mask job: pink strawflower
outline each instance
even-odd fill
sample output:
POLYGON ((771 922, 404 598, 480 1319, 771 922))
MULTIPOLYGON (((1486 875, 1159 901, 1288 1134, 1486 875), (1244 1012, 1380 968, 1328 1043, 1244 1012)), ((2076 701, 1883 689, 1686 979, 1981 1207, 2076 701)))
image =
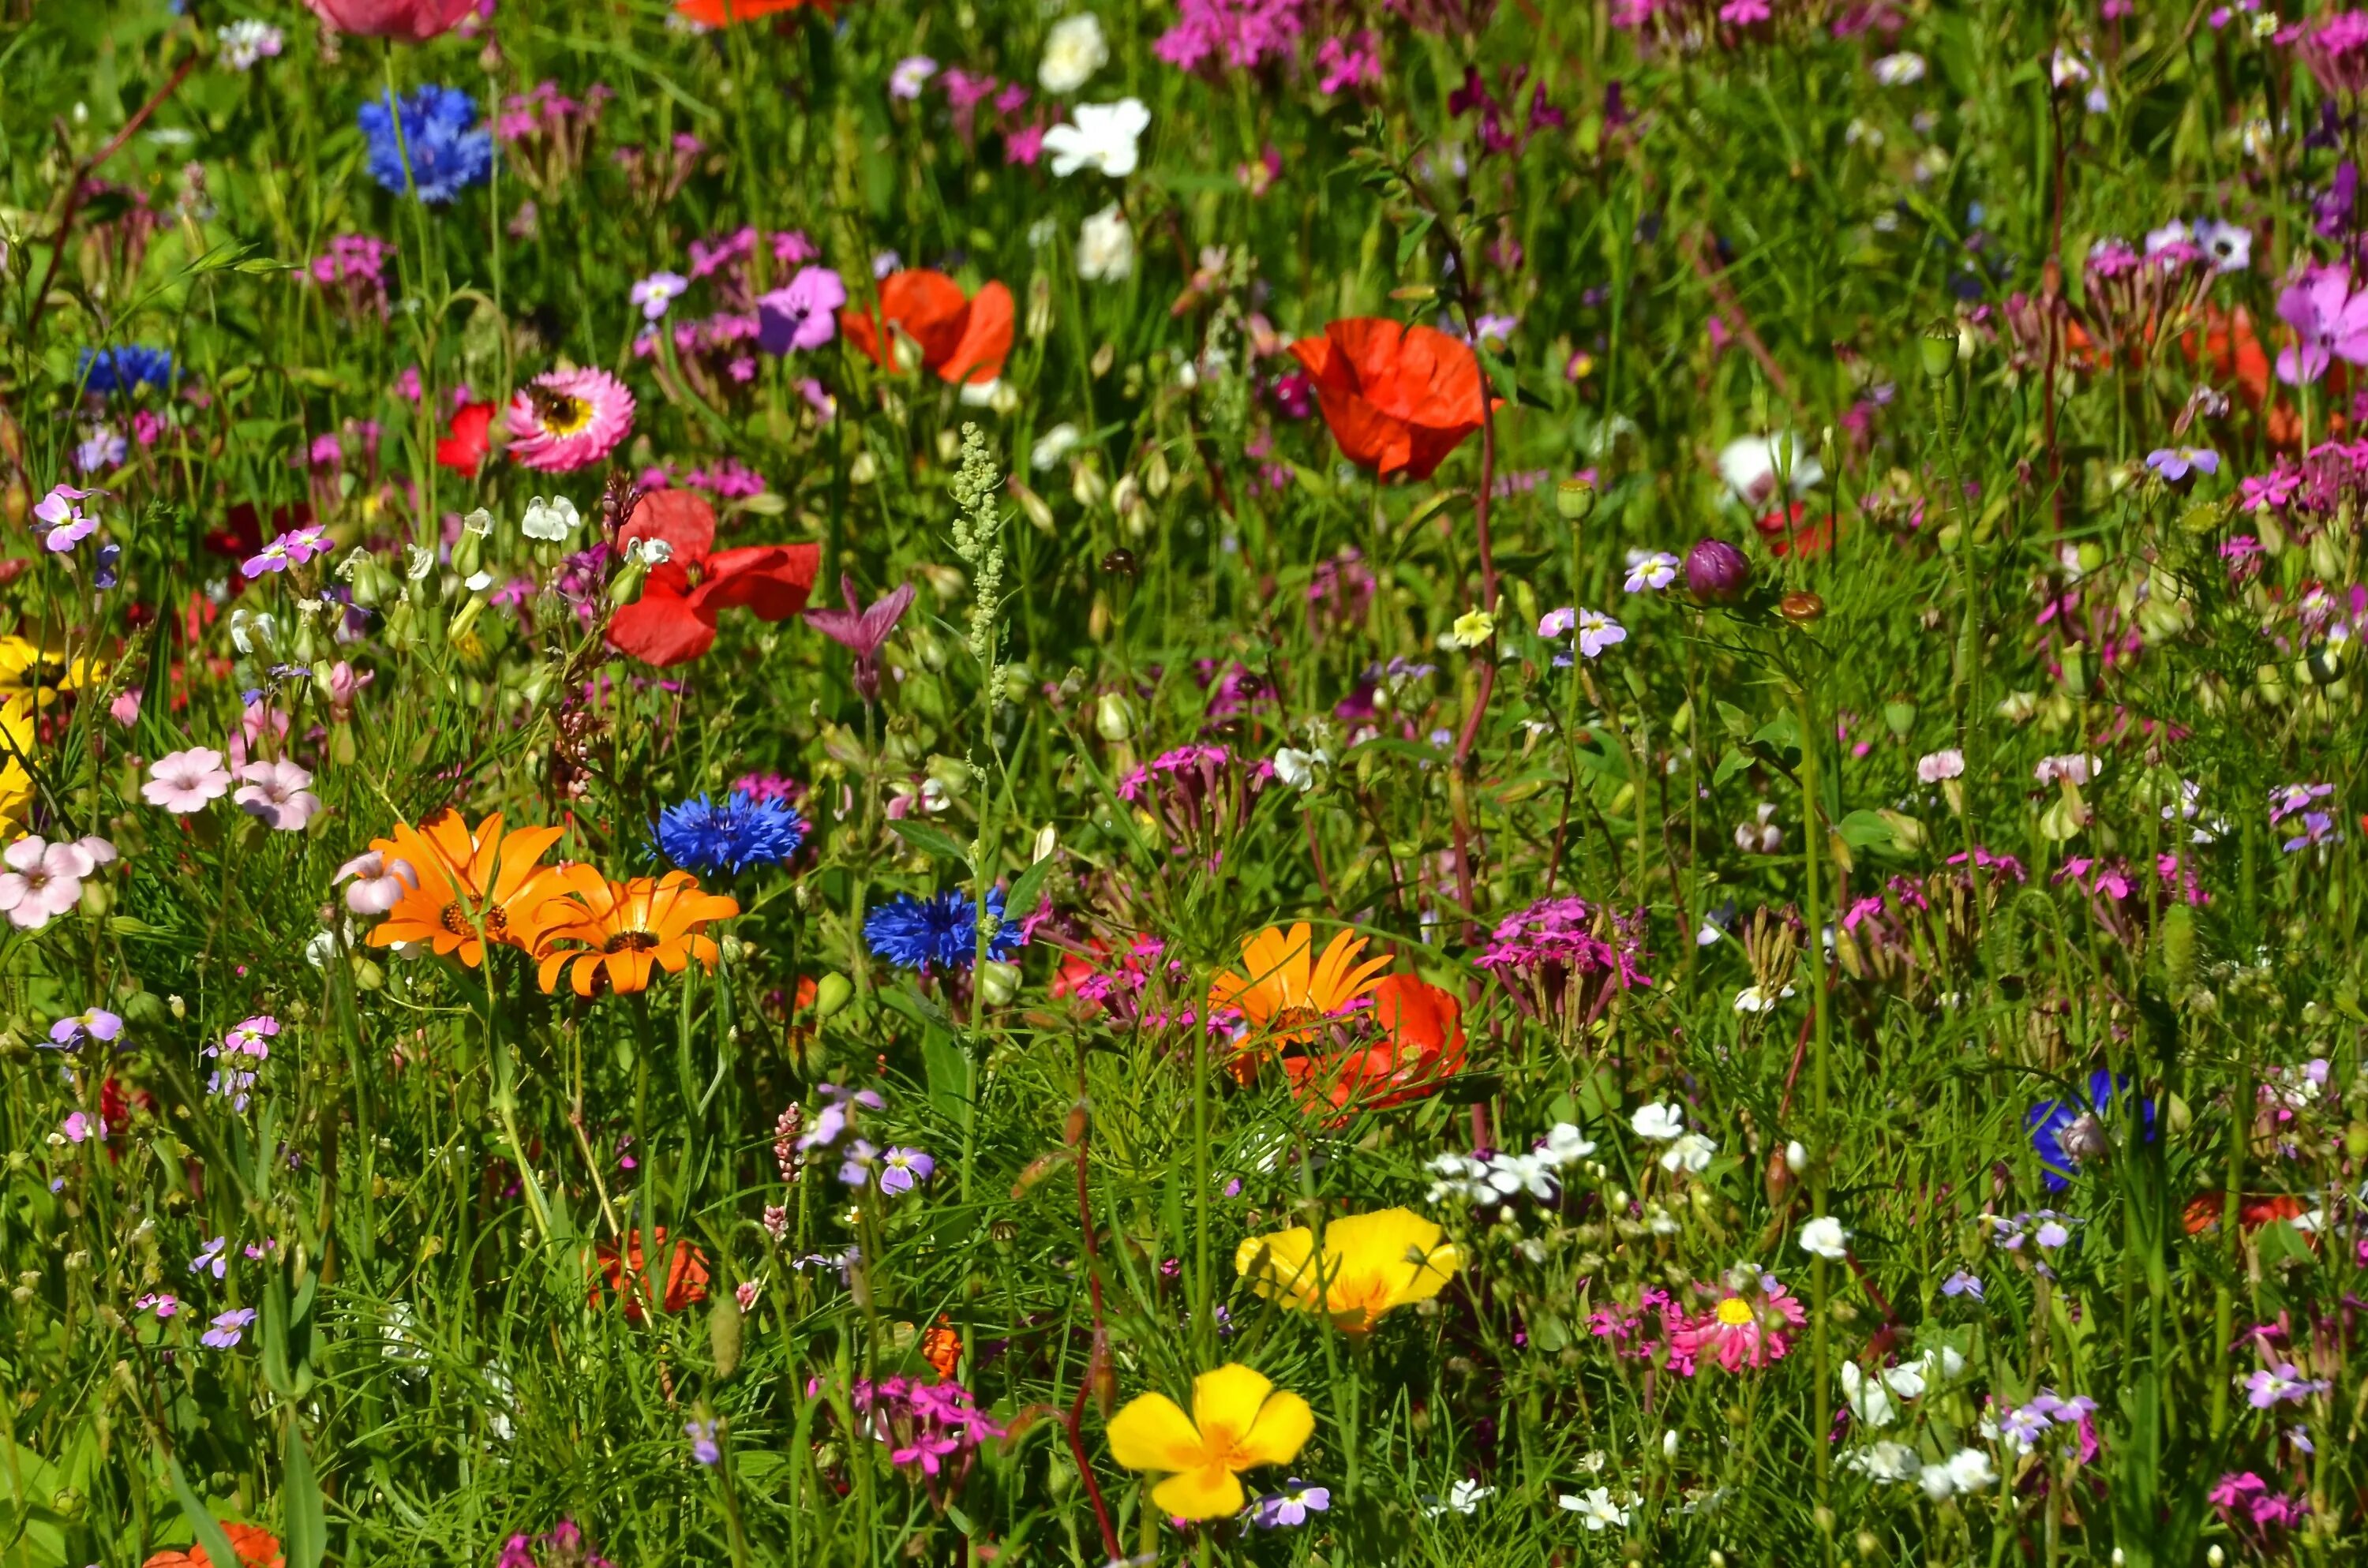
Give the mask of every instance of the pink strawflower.
POLYGON ((524 466, 541 472, 565 472, 603 461, 631 432, 635 407, 633 395, 618 379, 598 368, 545 372, 514 396, 506 415, 510 454, 524 466))
POLYGON ((233 795, 233 801, 246 812, 279 831, 301 831, 321 808, 321 801, 309 790, 313 775, 293 763, 284 760, 250 762, 239 770, 239 778, 245 781, 233 795))
POLYGON ((193 814, 228 791, 232 781, 230 773, 224 768, 222 754, 211 748, 195 747, 167 754, 152 764, 149 779, 142 788, 142 797, 150 803, 176 815, 193 814))
POLYGON ((80 899, 82 881, 119 857, 110 842, 96 837, 51 844, 38 835, 18 837, 0 857, 8 869, 0 875, 0 909, 18 929, 39 930, 54 917, 74 907, 80 899))

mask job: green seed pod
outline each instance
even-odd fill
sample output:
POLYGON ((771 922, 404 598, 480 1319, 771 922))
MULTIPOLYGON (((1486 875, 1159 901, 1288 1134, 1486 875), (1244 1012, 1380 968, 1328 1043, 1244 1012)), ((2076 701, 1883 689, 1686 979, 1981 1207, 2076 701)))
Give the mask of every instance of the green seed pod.
POLYGON ((817 984, 814 1008, 816 1018, 828 1018, 843 1009, 853 995, 853 984, 843 973, 830 972, 822 976, 817 984))
POLYGON ((1556 513, 1565 520, 1576 524, 1585 522, 1593 513, 1597 501, 1597 492, 1591 483, 1577 478, 1566 478, 1558 484, 1555 495, 1556 513))
POLYGON ((718 1380, 728 1380, 736 1369, 742 1358, 743 1322, 735 1294, 729 1290, 716 1295, 709 1315, 709 1330, 712 1354, 718 1380))
POLYGON ((2183 902, 2172 905, 2164 916, 2159 928, 2159 946, 2164 977, 2174 997, 2183 994, 2191 986, 2194 971, 2195 926, 2192 908, 2183 902))

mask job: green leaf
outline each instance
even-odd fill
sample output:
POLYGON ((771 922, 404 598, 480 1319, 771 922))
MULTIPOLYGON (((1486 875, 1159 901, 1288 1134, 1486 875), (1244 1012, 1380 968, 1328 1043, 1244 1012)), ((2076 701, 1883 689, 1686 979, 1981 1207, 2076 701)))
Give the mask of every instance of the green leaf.
POLYGON ((283 1506, 282 1547, 288 1568, 318 1568, 325 1554, 326 1536, 324 1502, 297 1412, 291 1407, 287 1411, 286 1456, 282 1484, 283 1506))
POLYGON ((204 1548, 211 1561, 221 1563, 235 1563, 239 1560, 225 1533, 190 1486, 175 1455, 165 1453, 164 1459, 171 1489, 185 1518, 192 1529, 196 1543, 204 1548))
POLYGON ((1041 900, 1042 888, 1058 864, 1057 852, 1030 865, 1010 887, 1004 906, 1008 916, 1015 919, 1033 913, 1041 900))
POLYGON ((926 1084, 932 1105, 949 1120, 960 1123, 969 1091, 968 1064, 959 1043, 951 1035, 940 1030, 931 1030, 923 1038, 922 1051, 926 1084))
POLYGON ((907 818, 891 822, 892 830, 912 847, 934 858, 948 860, 962 866, 969 866, 969 849, 944 829, 924 820, 907 818))
POLYGON ((1853 848, 1861 848, 1892 842, 1895 836, 1892 826, 1874 812, 1860 808, 1849 812, 1836 826, 1845 844, 1853 848))
POLYGON ((1713 788, 1724 785, 1727 780, 1747 769, 1755 759, 1748 753, 1740 750, 1729 750, 1721 759, 1713 774, 1713 788))
POLYGON ((1401 232, 1397 242, 1395 270, 1401 274, 1405 271, 1409 262, 1421 247, 1435 220, 1432 214, 1424 211, 1410 224, 1401 232))

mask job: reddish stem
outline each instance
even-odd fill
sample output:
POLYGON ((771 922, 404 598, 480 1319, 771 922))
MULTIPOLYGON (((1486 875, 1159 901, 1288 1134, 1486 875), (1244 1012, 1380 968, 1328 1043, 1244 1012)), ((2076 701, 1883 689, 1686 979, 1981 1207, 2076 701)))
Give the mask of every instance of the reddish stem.
POLYGON ((1123 1552, 1082 1439, 1081 1429, 1084 1409, 1097 1372, 1096 1364, 1107 1345, 1103 1296, 1099 1272, 1098 1249, 1090 1207, 1087 1171, 1089 1114, 1084 1095, 1083 1061, 1080 1057, 1080 1097, 1074 1113, 1076 1127, 1075 1167, 1076 1189, 1094 1331, 1087 1364, 1064 1423, 1071 1455, 1085 1486, 1110 1562, 1121 1561, 1123 1552))

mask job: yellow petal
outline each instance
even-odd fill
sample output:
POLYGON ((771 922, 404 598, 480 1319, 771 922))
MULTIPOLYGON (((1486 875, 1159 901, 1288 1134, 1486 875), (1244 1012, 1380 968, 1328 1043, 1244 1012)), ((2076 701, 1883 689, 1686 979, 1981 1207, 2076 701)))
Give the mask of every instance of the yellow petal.
POLYGON ((1123 1468, 1182 1473, 1204 1464, 1203 1447, 1193 1423, 1176 1403, 1162 1393, 1141 1394, 1118 1412, 1110 1423, 1106 1433, 1113 1459, 1123 1468))
POLYGON ((1152 1489, 1152 1501, 1170 1516, 1188 1520, 1203 1520, 1228 1517, 1239 1511, 1246 1502, 1245 1491, 1234 1474, 1221 1465, 1211 1465, 1172 1476, 1152 1489))
POLYGON ((1291 1391, 1275 1391, 1265 1402, 1254 1424, 1235 1446, 1234 1459, 1246 1468, 1265 1465, 1286 1465, 1295 1459, 1314 1431, 1315 1416, 1306 1400, 1291 1391))
POLYGON ((1230 1363, 1197 1376, 1193 1388, 1193 1424, 1206 1438, 1221 1426, 1228 1436, 1248 1432, 1273 1387, 1269 1380, 1251 1368, 1236 1363, 1230 1363))
POLYGON ((1314 1249, 1314 1233, 1308 1227, 1298 1227, 1244 1240, 1237 1248, 1235 1262, 1237 1274, 1249 1278, 1262 1294, 1274 1294, 1278 1289, 1304 1296, 1314 1289, 1308 1267, 1314 1249))

